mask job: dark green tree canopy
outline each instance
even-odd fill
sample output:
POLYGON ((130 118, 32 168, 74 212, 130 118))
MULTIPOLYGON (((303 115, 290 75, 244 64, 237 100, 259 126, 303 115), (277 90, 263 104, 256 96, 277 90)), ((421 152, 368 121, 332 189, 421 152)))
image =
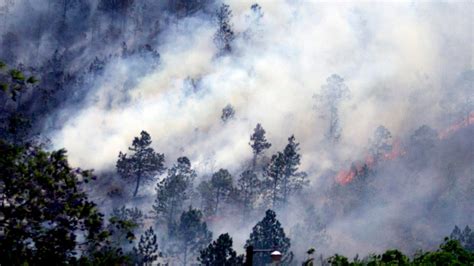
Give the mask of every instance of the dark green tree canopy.
POLYGON ((224 54, 232 51, 232 43, 235 38, 235 35, 231 25, 232 12, 228 4, 222 4, 216 12, 215 15, 218 29, 214 35, 214 42, 219 51, 219 54, 224 54))
POLYGON ((223 108, 221 116, 221 119, 224 123, 234 118, 235 114, 235 112, 234 108, 230 103, 223 108))
POLYGON ((197 260, 203 265, 210 266, 218 265, 227 266, 232 266, 243 265, 243 256, 237 256, 237 254, 232 247, 233 243, 232 238, 226 233, 220 235, 217 240, 213 241, 208 247, 200 251, 200 255, 197 260))
POLYGON ((260 155, 263 151, 271 147, 271 143, 268 142, 265 136, 265 131, 261 125, 262 124, 258 123, 255 128, 253 134, 251 135, 249 144, 252 148, 254 155, 256 156, 260 155))
POLYGON ((300 163, 301 156, 299 153, 299 143, 295 142, 295 138, 293 135, 288 138, 288 143, 282 152, 278 152, 277 154, 273 155, 270 164, 267 166, 265 174, 265 195, 267 201, 271 203, 272 207, 277 207, 289 201, 289 197, 301 190, 304 186, 308 185, 307 176, 305 172, 299 172, 298 170, 300 163))
POLYGON ((225 169, 221 169, 213 174, 210 181, 204 181, 200 184, 199 189, 201 193, 202 198, 205 210, 207 211, 209 215, 215 215, 217 214, 222 203, 228 200, 230 195, 233 190, 233 179, 231 174, 225 169))
MULTIPOLYGON (((265 217, 254 226, 250 235, 250 237, 246 242, 245 247, 252 245, 256 249, 264 249, 277 250, 282 253, 284 257, 291 254, 289 250, 291 245, 290 240, 286 235, 280 223, 276 218, 275 212, 271 210, 266 210, 265 217)), ((269 253, 258 253, 254 255, 254 261, 255 265, 263 265, 268 262, 270 258, 269 253)))
POLYGON ((157 237, 152 227, 151 227, 145 231, 143 235, 141 235, 139 243, 137 248, 135 248, 135 252, 138 254, 140 265, 145 265, 143 266, 152 265, 161 255, 158 249, 157 237))
POLYGON ((313 97, 316 101, 314 108, 319 111, 319 116, 328 120, 329 124, 328 130, 326 136, 329 140, 333 142, 337 142, 340 138, 342 130, 339 120, 339 108, 342 101, 350 98, 350 92, 349 88, 345 84, 343 78, 336 74, 332 74, 331 76, 326 79, 326 84, 321 87, 321 91, 319 94, 315 94, 313 97))
POLYGON ((166 223, 169 228, 177 219, 179 215, 183 210, 184 203, 190 198, 192 192, 193 182, 196 176, 195 172, 191 167, 191 163, 187 157, 179 157, 175 165, 168 170, 167 176, 158 183, 156 187, 156 193, 157 193, 155 201, 152 207, 158 219, 166 223))
POLYGON ((468 225, 467 224, 463 231, 456 225, 452 232, 450 236, 451 239, 459 241, 459 242, 463 247, 472 252, 474 252, 474 233, 468 225))
POLYGON ((120 208, 114 208, 111 213, 109 219, 109 223, 107 227, 111 235, 111 239, 112 245, 118 248, 122 249, 129 248, 130 244, 135 240, 135 236, 134 231, 139 228, 143 225, 143 214, 141 210, 137 208, 126 208, 124 205, 120 208))
POLYGON ((24 263, 41 265, 52 261, 68 263, 76 260, 79 236, 83 236, 85 243, 96 243, 108 235, 102 230, 103 217, 96 209, 95 204, 88 200, 86 195, 82 190, 80 184, 89 181, 93 178, 91 171, 72 168, 67 162, 65 150, 46 152, 36 147, 16 147, 0 142, 0 198, 2 202, 0 206, 0 248, 0 265, 20 265, 24 263))
POLYGON ((240 176, 240 178, 237 183, 237 188, 240 201, 243 206, 243 211, 244 215, 248 214, 252 210, 259 195, 261 190, 262 182, 255 173, 251 170, 245 170, 240 176))
POLYGON ((212 240, 212 233, 208 230, 207 225, 203 220, 202 212, 196 209, 189 207, 188 211, 182 213, 179 221, 171 231, 170 238, 173 240, 171 253, 179 257, 182 264, 187 265, 190 260, 196 258, 199 251, 205 248, 212 240))
POLYGON ((132 156, 127 156, 127 154, 120 152, 118 157, 119 157, 116 165, 117 171, 122 178, 128 179, 132 182, 135 182, 135 188, 133 193, 133 197, 137 195, 139 187, 142 183, 154 180, 156 176, 163 173, 165 169, 164 164, 164 155, 155 152, 150 146, 152 142, 150 136, 146 131, 142 131, 139 137, 135 137, 129 150, 133 152, 132 156))
POLYGON ((375 160, 379 159, 386 153, 390 151, 391 151, 392 147, 392 135, 390 131, 385 127, 381 125, 375 130, 373 137, 369 140, 369 150, 374 157, 375 160))

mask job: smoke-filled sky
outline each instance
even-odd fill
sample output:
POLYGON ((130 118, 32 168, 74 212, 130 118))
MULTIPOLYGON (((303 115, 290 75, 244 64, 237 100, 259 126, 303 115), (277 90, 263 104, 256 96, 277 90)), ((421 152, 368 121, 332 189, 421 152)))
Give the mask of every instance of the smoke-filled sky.
MULTIPOLYGON (((232 22, 236 37, 230 54, 219 56, 213 39, 217 26, 209 14, 199 12, 182 19, 174 20, 163 28, 154 47, 160 54, 160 64, 153 69, 144 61, 117 57, 108 62, 104 73, 87 92, 82 103, 64 107, 55 116, 55 127, 43 129, 52 141, 54 148, 66 148, 73 165, 103 171, 114 169, 119 151, 125 151, 142 129, 150 133, 155 150, 165 154, 167 164, 172 164, 179 156, 188 156, 201 177, 224 167, 236 176, 251 159, 252 152, 248 144, 250 135, 256 124, 261 122, 272 145, 266 156, 282 149, 292 133, 301 144, 302 170, 307 172, 312 185, 307 200, 316 206, 322 205, 318 184, 327 184, 327 171, 340 169, 365 156, 368 140, 379 125, 387 127, 396 138, 404 139, 424 123, 438 130, 448 126, 447 113, 440 103, 458 100, 447 98, 463 83, 462 74, 473 69, 474 36, 473 1, 458 1, 431 3, 420 1, 393 2, 389 1, 378 2, 260 1, 263 15, 260 19, 249 8, 255 1, 233 0, 228 2, 233 13, 232 22), (340 144, 328 144, 324 137, 328 129, 328 121, 320 117, 313 98, 332 74, 339 74, 350 89, 350 98, 342 102, 339 111, 342 134, 340 144), (235 107, 235 118, 224 124, 220 118, 223 109, 228 103, 235 107), (124 86, 131 79, 139 79, 131 88, 124 86)), ((435 197, 438 185, 422 179, 407 190, 406 183, 392 183, 359 213, 328 224, 328 231, 333 241, 329 250, 352 253, 376 251, 402 241, 397 234, 404 229, 381 232, 383 228, 391 228, 416 221, 423 214, 426 199, 435 197), (421 202, 402 217, 397 215, 415 201, 421 202)), ((296 224, 295 218, 304 211, 295 209, 281 217, 287 227, 296 224)), ((381 170, 381 182, 404 172, 398 167, 381 170)), ((242 246, 251 224, 241 231, 233 233, 238 247, 242 246)), ((428 234, 438 225, 414 223, 415 230, 428 234)), ((444 175, 434 167, 418 175, 423 176, 444 175)), ((216 232, 233 230, 231 224, 214 225, 216 232)), ((473 97, 472 83, 462 92, 462 96, 473 97)), ((462 217, 461 221, 472 221, 472 217, 455 213, 452 217, 462 217)), ((464 168, 465 179, 471 183, 473 176, 464 168)), ((426 238, 437 242, 439 233, 426 238)))
POLYGON ((156 150, 163 152, 171 159, 186 154, 197 164, 211 161, 218 167, 234 169, 252 155, 247 140, 256 123, 262 123, 275 149, 280 149, 291 134, 295 134, 303 149, 304 168, 329 166, 333 163, 321 151, 319 145, 327 129, 327 121, 319 119, 312 96, 319 92, 327 77, 334 73, 343 76, 352 96, 341 107, 342 142, 337 151, 344 158, 350 158, 359 153, 376 127, 382 123, 396 135, 406 134, 422 123, 437 127, 441 110, 438 103, 463 71, 472 68, 473 35, 472 2, 440 3, 409 2, 397 3, 382 2, 332 3, 300 1, 260 2, 264 16, 256 23, 249 9, 253 1, 229 1, 234 15, 232 21, 238 34, 232 55, 217 58, 213 37, 217 27, 208 17, 196 16, 179 21, 167 28, 157 49, 162 57, 160 67, 142 78, 136 87, 126 91, 119 89, 135 67, 148 67, 132 64, 124 60, 116 60, 107 66, 106 78, 89 94, 83 108, 63 111, 68 119, 60 131, 51 132, 55 147, 66 147, 74 164, 101 170, 114 166, 119 150, 126 150, 132 139, 143 129, 151 134, 156 150), (220 121, 221 109, 229 103, 235 107, 236 119, 225 125, 220 121), (193 89, 190 79, 196 81, 193 89))

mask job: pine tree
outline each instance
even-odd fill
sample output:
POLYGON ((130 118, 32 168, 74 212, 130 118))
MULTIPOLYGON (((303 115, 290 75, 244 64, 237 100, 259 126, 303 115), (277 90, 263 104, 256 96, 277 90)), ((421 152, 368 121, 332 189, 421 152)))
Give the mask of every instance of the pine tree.
POLYGON ((301 190, 304 186, 308 185, 308 181, 306 180, 307 174, 304 172, 298 172, 301 156, 299 153, 299 143, 295 142, 295 138, 293 134, 288 140, 288 143, 283 152, 285 164, 283 169, 284 173, 283 186, 283 198, 285 202, 291 194, 301 190))
POLYGON ((240 200, 243 206, 243 213, 244 217, 252 210, 261 190, 261 182, 258 178, 256 174, 251 170, 246 170, 241 174, 240 178, 237 183, 237 188, 240 200))
POLYGON ((271 210, 267 210, 263 219, 254 226, 250 235, 250 238, 246 241, 245 248, 252 245, 254 249, 265 249, 270 251, 267 253, 255 253, 253 263, 254 261, 254 265, 266 265, 266 263, 269 263, 270 257, 270 253, 275 250, 276 250, 282 253, 284 259, 288 260, 292 257, 292 253, 289 250, 291 245, 290 240, 285 234, 284 230, 279 222, 276 218, 275 212, 271 210))
POLYGON ((94 179, 91 171, 71 168, 67 160, 65 150, 47 152, 38 147, 31 146, 25 147, 18 147, 7 144, 0 140, 0 230, 0 265, 48 265, 52 262, 59 264, 73 264, 78 260, 75 251, 81 248, 79 241, 89 243, 93 246, 100 246, 109 233, 103 230, 103 215, 97 210, 97 206, 89 200, 82 186, 83 182, 88 182, 94 179))
POLYGON ((215 215, 218 213, 219 207, 222 203, 228 200, 231 193, 233 189, 233 182, 232 175, 228 171, 224 169, 220 169, 219 171, 213 174, 210 181, 204 181, 200 184, 199 188, 204 205, 205 210, 209 211, 209 215, 215 215))
POLYGON ((320 94, 316 94, 312 97, 316 100, 315 106, 313 107, 321 112, 320 117, 329 119, 329 124, 328 131, 326 134, 327 139, 333 142, 339 141, 341 134, 342 129, 341 128, 339 118, 339 106, 342 101, 350 98, 350 92, 348 87, 344 83, 344 79, 336 74, 334 74, 327 78, 327 84, 322 86, 320 94))
POLYGON ((139 243, 137 248, 135 248, 135 252, 139 255, 140 265, 145 265, 143 266, 152 265, 161 255, 158 249, 157 237, 152 227, 145 231, 143 235, 141 235, 139 243))
POLYGON ((206 223, 202 221, 203 217, 202 212, 196 209, 189 208, 189 210, 182 213, 179 221, 171 231, 170 238, 173 240, 170 253, 179 257, 183 265, 186 266, 191 258, 196 258, 197 253, 208 245, 212 239, 212 234, 208 229, 206 223))
POLYGON ((232 266, 243 265, 243 256, 238 256, 234 249, 232 248, 233 242, 231 237, 226 233, 220 235, 217 240, 213 241, 208 247, 200 251, 200 255, 197 260, 203 265, 210 266, 218 265, 227 266, 232 266))
POLYGON ((223 54, 231 52, 232 48, 231 45, 234 39, 235 39, 235 35, 233 31, 231 22, 230 21, 232 17, 232 12, 228 4, 222 4, 216 12, 216 20, 218 28, 214 36, 214 42, 219 51, 219 54, 223 54))
POLYGON ((467 226, 461 232, 461 229, 456 225, 452 232, 450 236, 450 239, 456 240, 466 249, 472 252, 474 251, 474 233, 469 226, 465 225, 467 226))
POLYGON ((375 160, 381 159, 383 155, 391 151, 392 147, 391 142, 392 136, 389 130, 383 126, 381 125, 375 130, 373 138, 369 139, 369 146, 370 144, 369 150, 375 160))
POLYGON ((155 152, 150 146, 152 141, 150 136, 146 131, 142 131, 139 137, 135 137, 129 150, 135 153, 130 156, 121 152, 119 154, 119 158, 116 165, 119 175, 123 178, 130 180, 131 182, 135 182, 135 188, 133 194, 134 198, 137 195, 139 187, 142 183, 153 181, 156 175, 160 174, 165 170, 164 163, 164 155, 155 152))
POLYGON ((262 124, 258 123, 255 128, 253 134, 251 135, 249 144, 252 148, 253 153, 253 157, 252 166, 254 172, 255 170, 257 159, 257 157, 262 154, 265 150, 271 147, 271 143, 268 142, 265 136, 265 131, 261 125, 262 124))
POLYGON ((305 172, 298 172, 298 168, 300 164, 301 155, 299 153, 299 143, 295 142, 295 138, 293 135, 288 139, 288 143, 283 152, 279 152, 275 155, 273 155, 270 163, 267 167, 265 175, 266 177, 265 183, 266 191, 265 195, 271 203, 273 207, 276 207, 287 202, 290 196, 301 190, 304 186, 308 185, 307 176, 305 172))
POLYGON ((141 211, 137 208, 127 208, 124 206, 120 208, 114 208, 109 218, 108 230, 112 235, 111 237, 112 245, 117 248, 125 248, 129 246, 135 238, 134 231, 143 225, 143 215, 141 211))
POLYGON ((234 118, 235 112, 234 107, 230 104, 229 104, 225 106, 222 111, 221 119, 224 123, 234 118))
POLYGON ((156 185, 156 193, 157 193, 154 205, 152 206, 154 211, 158 218, 165 222, 168 228, 176 221, 179 215, 183 211, 183 207, 186 201, 191 197, 193 182, 196 176, 195 172, 191 167, 191 163, 187 157, 180 157, 174 166, 168 170, 167 176, 156 185))

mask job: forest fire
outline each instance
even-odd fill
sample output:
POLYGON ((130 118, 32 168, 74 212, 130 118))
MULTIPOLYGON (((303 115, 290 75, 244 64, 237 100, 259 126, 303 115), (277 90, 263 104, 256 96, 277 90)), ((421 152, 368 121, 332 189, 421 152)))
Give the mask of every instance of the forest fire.
POLYGON ((440 139, 444 139, 448 137, 448 136, 461 129, 467 127, 472 124, 474 124, 474 112, 470 112, 469 116, 461 121, 457 123, 452 125, 445 129, 440 131, 438 135, 439 140, 440 139))
MULTIPOLYGON (((351 182, 358 172, 362 171, 364 166, 371 168, 375 165, 376 159, 372 154, 366 156, 365 161, 357 163, 353 163, 350 169, 345 169, 339 171, 335 178, 336 182, 342 185, 345 185, 351 182)), ((407 153, 402 147, 399 139, 395 139, 392 144, 391 150, 382 154, 378 156, 378 160, 384 160, 382 161, 393 160, 407 153)))
MULTIPOLYGON (((368 168, 372 168, 376 161, 373 155, 367 155, 364 162, 353 163, 351 169, 344 169, 339 171, 335 177, 336 182, 342 185, 345 185, 351 182, 360 170, 361 171, 363 166, 367 166, 368 168)), ((462 129, 474 124, 474 112, 471 112, 469 116, 461 121, 450 126, 445 129, 439 131, 438 136, 439 139, 446 139, 450 135, 462 129)), ((392 144, 392 148, 390 151, 383 154, 378 158, 385 161, 393 160, 402 156, 406 154, 406 151, 402 147, 401 143, 399 139, 395 139, 392 144)))

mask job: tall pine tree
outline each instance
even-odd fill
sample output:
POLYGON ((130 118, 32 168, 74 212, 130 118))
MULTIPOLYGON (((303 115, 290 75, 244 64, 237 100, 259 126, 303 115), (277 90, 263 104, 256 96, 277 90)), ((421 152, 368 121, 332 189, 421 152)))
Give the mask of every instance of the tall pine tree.
POLYGON ((161 255, 158 249, 157 237, 152 227, 151 227, 145 231, 143 235, 141 235, 139 243, 137 248, 135 248, 135 252, 137 253, 140 264, 146 266, 151 265, 155 265, 153 264, 161 255))
POLYGON ((207 246, 212 241, 212 234, 208 229, 206 223, 202 221, 203 217, 202 212, 196 209, 189 208, 189 210, 182 213, 179 221, 171 231, 170 237, 172 240, 170 253, 180 258, 181 264, 185 266, 197 256, 198 252, 207 246))
POLYGON ((197 260, 203 265, 210 266, 218 265, 225 266, 232 266, 243 265, 243 256, 237 256, 236 251, 232 248, 233 242, 231 237, 226 233, 220 235, 217 240, 213 241, 208 247, 200 251, 200 255, 197 260))
POLYGON ((237 183, 237 188, 239 197, 242 207, 244 218, 253 208, 255 203, 258 198, 261 188, 261 182, 258 178, 256 174, 251 170, 245 170, 240 176, 240 178, 237 183))
POLYGON ((288 139, 288 143, 283 151, 273 155, 270 164, 267 166, 265 174, 265 186, 264 195, 274 208, 282 205, 288 202, 289 197, 301 190, 304 186, 308 185, 307 176, 305 172, 299 172, 298 170, 300 163, 301 156, 299 153, 299 143, 295 142, 295 138, 293 135, 288 139))
POLYGON ((175 165, 169 169, 166 177, 157 184, 156 189, 156 193, 157 193, 155 201, 153 205, 153 210, 159 219, 165 223, 169 229, 172 224, 176 221, 179 215, 183 210, 184 203, 191 197, 193 182, 196 176, 195 172, 191 167, 191 163, 187 157, 179 157, 175 165))
POLYGON ((280 223, 276 218, 275 212, 271 210, 267 210, 263 219, 254 226, 250 235, 250 238, 246 241, 245 248, 251 245, 255 249, 264 249, 269 251, 267 252, 263 252, 255 253, 253 261, 254 265, 265 265, 270 262, 270 253, 276 250, 282 253, 284 259, 288 260, 292 257, 292 253, 289 250, 291 245, 290 240, 286 235, 280 223))
POLYGON ((228 4, 222 4, 218 10, 217 10, 215 15, 218 28, 214 36, 214 42, 219 51, 220 55, 231 52, 232 48, 231 45, 235 37, 234 30, 233 32, 231 21, 232 16, 232 12, 228 4))
POLYGON ((254 133, 251 135, 249 144, 251 147, 253 152, 253 156, 252 167, 254 172, 256 170, 255 169, 257 161, 257 157, 262 154, 265 150, 271 147, 271 143, 268 142, 265 136, 265 131, 259 122, 254 130, 254 133))
POLYGON ((199 188, 203 202, 204 208, 211 215, 216 215, 219 210, 219 206, 221 206, 223 202, 227 201, 233 189, 233 182, 232 175, 228 171, 224 169, 220 169, 219 171, 213 174, 210 181, 204 181, 200 184, 199 188))
POLYGON ((164 163, 164 155, 155 152, 150 146, 152 142, 150 136, 146 131, 142 131, 139 137, 135 137, 129 150, 133 152, 133 155, 129 156, 125 153, 119 152, 119 158, 116 165, 118 173, 121 177, 129 180, 135 183, 135 188, 133 194, 134 197, 138 194, 139 186, 143 183, 154 180, 155 176, 161 174, 165 170, 164 163))

